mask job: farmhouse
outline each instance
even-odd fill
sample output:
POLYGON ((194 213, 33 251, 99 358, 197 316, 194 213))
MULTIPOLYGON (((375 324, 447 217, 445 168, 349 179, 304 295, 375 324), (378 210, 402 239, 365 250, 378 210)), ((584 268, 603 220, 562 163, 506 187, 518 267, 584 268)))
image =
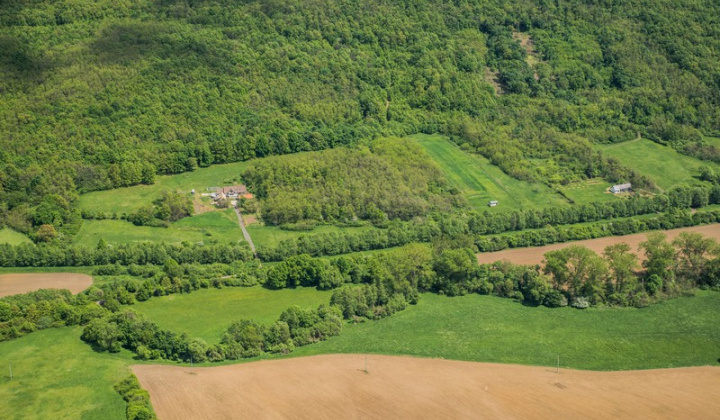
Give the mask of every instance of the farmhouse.
POLYGON ((209 188, 209 190, 215 191, 209 195, 213 200, 230 199, 230 200, 235 199, 239 197, 249 198, 253 198, 253 195, 249 193, 245 185, 234 185, 236 186, 216 187, 209 188))
POLYGON ((612 186, 610 190, 613 194, 630 191, 632 187, 630 183, 623 183, 625 184, 620 184, 612 186))

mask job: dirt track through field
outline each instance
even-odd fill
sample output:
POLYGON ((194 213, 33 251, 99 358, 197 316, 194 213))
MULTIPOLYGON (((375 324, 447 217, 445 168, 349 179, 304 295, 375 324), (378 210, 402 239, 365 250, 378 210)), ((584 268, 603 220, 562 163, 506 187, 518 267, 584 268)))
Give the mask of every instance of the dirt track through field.
MULTIPOLYGON (((492 263, 496 261, 506 260, 516 264, 525 264, 530 265, 541 264, 544 258, 544 254, 550 251, 561 249, 571 245, 583 245, 600 254, 602 253, 605 247, 619 243, 627 243, 633 252, 637 253, 641 260, 645 257, 643 254, 637 251, 639 244, 647 239, 648 232, 623 236, 616 236, 586 240, 554 244, 545 246, 509 249, 495 252, 479 253, 477 257, 479 263, 492 263)), ((720 224, 706 225, 662 231, 668 236, 668 242, 677 237, 682 232, 696 232, 720 241, 720 224)))
POLYGON ((0 297, 24 293, 41 289, 69 289, 71 293, 76 294, 86 289, 92 285, 92 279, 89 275, 74 273, 20 273, 16 274, 4 274, 0 275, 0 297))
POLYGON ((365 370, 365 355, 326 355, 206 368, 195 368, 160 365, 137 365, 132 367, 143 388, 150 392, 152 404, 160 420, 185 419, 437 419, 608 419, 717 419, 720 412, 720 367, 705 367, 619 372, 592 372, 550 368, 373 355, 368 356, 368 374, 365 370))

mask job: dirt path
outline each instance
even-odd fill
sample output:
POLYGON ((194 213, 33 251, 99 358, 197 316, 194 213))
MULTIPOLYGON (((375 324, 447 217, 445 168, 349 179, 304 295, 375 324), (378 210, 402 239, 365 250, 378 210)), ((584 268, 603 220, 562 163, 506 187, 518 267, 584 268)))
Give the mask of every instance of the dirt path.
POLYGON ((239 209, 236 206, 235 210, 241 230, 245 239, 249 244, 253 253, 253 254, 257 259, 257 254, 256 249, 249 233, 247 230, 243 221, 242 215, 239 209))
POLYGON ((68 289, 74 294, 79 293, 92 285, 93 279, 89 275, 73 273, 21 273, 19 274, 4 274, 0 275, 0 297, 8 296, 16 294, 26 293, 32 291, 51 288, 56 289, 68 289))
POLYGON ((368 356, 368 374, 364 370, 365 355, 326 355, 206 368, 193 368, 162 365, 138 365, 132 367, 143 388, 150 392, 152 405, 161 420, 184 419, 476 419, 702 419, 719 418, 720 401, 717 397, 720 386, 720 366, 621 372, 597 372, 560 369, 558 374, 554 368, 491 364, 377 355, 368 356))
MULTIPOLYGON (((561 249, 573 244, 583 245, 600 254, 606 246, 624 242, 630 245, 631 249, 637 253, 641 260, 645 257, 643 254, 637 251, 639 244, 646 240, 647 232, 623 236, 617 236, 562 243, 536 247, 510 249, 494 252, 481 253, 477 254, 478 263, 491 263, 497 261, 506 260, 516 264, 526 264, 531 265, 543 263, 544 254, 550 251, 561 249)), ((668 236, 668 240, 672 240, 682 232, 696 232, 720 241, 720 224, 707 225, 668 230, 663 232, 668 236)))

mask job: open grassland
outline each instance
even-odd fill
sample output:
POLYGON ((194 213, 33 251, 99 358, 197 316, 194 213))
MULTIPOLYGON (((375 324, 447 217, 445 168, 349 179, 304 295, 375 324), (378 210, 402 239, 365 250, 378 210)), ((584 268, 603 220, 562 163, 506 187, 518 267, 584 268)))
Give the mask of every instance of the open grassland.
MULTIPOLYGON (((571 245, 581 245, 590 249, 599 254, 608 246, 620 243, 625 243, 629 245, 632 252, 637 253, 641 260, 644 259, 644 254, 638 251, 639 244, 647 239, 647 232, 622 236, 615 236, 547 245, 545 246, 509 249, 493 252, 481 253, 477 254, 478 263, 492 263, 496 261, 506 260, 516 264, 520 264, 533 265, 542 263, 545 253, 567 247, 571 245)), ((716 240, 720 240, 720 224, 708 225, 674 229, 661 231, 667 235, 669 241, 671 241, 683 232, 690 232, 699 233, 706 237, 712 238, 716 240)))
POLYGON ((32 241, 25 235, 12 229, 8 228, 2 228, 0 231, 0 244, 4 244, 17 245, 25 243, 31 243, 32 241))
POLYGON ((460 191, 468 200, 471 206, 476 209, 488 209, 492 211, 504 211, 521 209, 538 208, 569 204, 566 200, 546 186, 541 184, 533 184, 515 179, 507 175, 485 158, 479 155, 467 153, 441 135, 425 135, 419 134, 411 137, 417 141, 439 166, 450 183, 460 191), (490 209, 487 205, 490 200, 500 201, 498 207, 490 209))
POLYGON ((122 220, 86 220, 78 233, 73 239, 76 244, 94 247, 101 238, 110 244, 118 244, 136 242, 154 242, 177 243, 185 241, 193 243, 201 242, 210 243, 230 243, 244 240, 235 215, 232 209, 209 212, 185 218, 171 224, 168 228, 144 226, 136 226, 129 222, 122 220))
POLYGON ((264 324, 269 325, 276 321, 281 313, 292 305, 297 305, 303 308, 329 304, 331 291, 319 291, 314 288, 306 288, 271 290, 256 286, 251 288, 242 287, 202 290, 187 294, 177 294, 153 299, 134 305, 134 309, 146 315, 162 328, 188 333, 192 337, 199 337, 210 343, 219 343, 222 334, 231 323, 243 319, 251 319, 264 324))
POLYGON ((335 234, 348 233, 355 234, 378 228, 370 225, 355 227, 341 227, 330 225, 323 225, 317 226, 310 231, 297 231, 285 230, 275 226, 270 226, 259 224, 252 224, 246 227, 255 245, 268 246, 277 246, 281 241, 289 239, 296 239, 305 235, 312 235, 330 233, 337 233, 335 234))
POLYGON ((575 182, 560 188, 565 195, 576 203, 599 202, 603 202, 615 200, 619 198, 619 196, 613 194, 608 191, 612 184, 600 178, 585 180, 586 181, 575 182))
POLYGON ((162 192, 168 190, 185 192, 189 194, 192 189, 196 190, 197 194, 206 193, 208 187, 219 187, 238 183, 241 174, 247 166, 247 162, 238 162, 229 164, 215 165, 205 168, 200 168, 194 171, 170 176, 158 176, 153 185, 142 185, 88 193, 80 196, 79 209, 97 212, 104 212, 108 214, 116 213, 119 215, 123 213, 130 213, 143 206, 148 205, 158 198, 162 192))
POLYGON ((68 289, 71 293, 78 294, 92 285, 93 279, 89 275, 73 273, 17 273, 15 274, 0 274, 0 297, 24 293, 41 289, 68 289))
POLYGON ((639 419, 715 418, 720 410, 720 403, 715 394, 720 385, 720 367, 706 367, 620 372, 596 372, 507 365, 376 355, 368 357, 366 370, 364 354, 322 356, 266 361, 239 365, 208 368, 195 368, 154 365, 133 366, 142 386, 150 392, 152 403, 161 420, 179 419, 236 418, 240 412, 243 418, 344 419, 356 418, 541 419, 571 418, 604 419, 608 418, 639 419))
POLYGON ((14 340, 0 343, 0 418, 8 420, 15 419, 82 419, 125 420, 125 401, 113 390, 113 385, 128 375, 130 359, 124 354, 111 356, 94 352, 90 347, 79 339, 83 328, 73 327, 39 331, 14 340), (9 366, 12 365, 13 379, 9 378, 9 366))
POLYGON ((646 139, 636 139, 630 141, 609 145, 598 145, 597 148, 607 156, 615 158, 622 164, 653 180, 659 188, 666 190, 685 183, 701 183, 695 177, 699 175, 698 168, 703 165, 707 165, 719 170, 720 166, 714 163, 702 161, 679 153, 670 147, 661 145, 646 139))
POLYGON ((581 310, 570 308, 525 307, 511 300, 491 296, 469 295, 461 297, 448 297, 431 294, 423 294, 418 304, 383 320, 347 326, 340 336, 324 342, 297 349, 293 354, 298 356, 334 353, 366 353, 421 356, 461 360, 546 366, 554 366, 559 354, 561 367, 598 370, 622 370, 711 365, 717 365, 720 345, 720 292, 699 291, 695 297, 674 299, 642 308, 592 308, 581 310))

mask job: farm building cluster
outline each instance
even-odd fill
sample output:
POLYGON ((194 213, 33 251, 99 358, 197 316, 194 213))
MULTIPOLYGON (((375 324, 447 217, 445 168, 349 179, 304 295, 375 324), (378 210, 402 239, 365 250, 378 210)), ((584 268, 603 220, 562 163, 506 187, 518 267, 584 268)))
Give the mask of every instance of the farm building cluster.
MULTIPOLYGON (((205 193, 201 196, 209 196, 213 201, 215 205, 219 205, 225 207, 227 203, 235 205, 235 200, 240 199, 238 198, 252 199, 253 195, 249 193, 245 185, 233 185, 235 186, 215 187, 208 187, 207 189, 211 193, 205 193)), ((196 190, 191 190, 194 195, 196 190)))

